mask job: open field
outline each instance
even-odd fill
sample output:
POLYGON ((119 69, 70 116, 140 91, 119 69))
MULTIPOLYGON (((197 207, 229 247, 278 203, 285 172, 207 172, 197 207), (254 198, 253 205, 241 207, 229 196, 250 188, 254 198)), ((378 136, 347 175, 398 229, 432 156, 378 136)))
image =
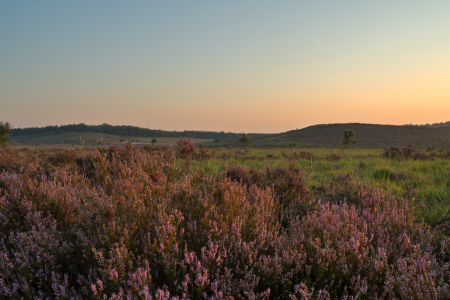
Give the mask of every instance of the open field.
MULTIPOLYGON (((298 147, 317 148, 336 148, 343 139, 342 135, 345 129, 355 130, 356 135, 353 139, 357 141, 356 147, 372 149, 393 146, 399 146, 403 147, 412 144, 417 147, 424 148, 430 146, 445 148, 450 148, 450 126, 439 127, 382 125, 370 124, 350 123, 346 124, 332 124, 311 126, 303 129, 276 134, 270 134, 260 137, 251 137, 253 146, 274 147, 285 147, 294 142, 298 147)), ((80 138, 85 141, 82 145, 97 145, 97 140, 103 139, 103 145, 120 144, 123 139, 123 136, 89 132, 67 132, 59 134, 55 134, 19 136, 13 138, 13 142, 23 146, 72 147, 81 146, 80 138)), ((216 133, 219 142, 213 142, 214 139, 191 139, 196 144, 201 143, 208 147, 240 146, 238 139, 225 140, 219 137, 223 133, 216 133)), ((157 145, 174 145, 178 139, 178 137, 157 137, 157 145)), ((129 136, 128 141, 137 140, 141 143, 150 143, 153 137, 135 137, 129 136)))
MULTIPOLYGON (((303 178, 316 197, 320 197, 330 189, 329 183, 338 178, 345 178, 346 184, 371 186, 388 195, 394 196, 398 199, 403 198, 408 199, 415 208, 417 216, 432 224, 443 218, 450 209, 450 158, 436 158, 440 155, 435 151, 431 155, 437 157, 423 160, 405 159, 394 159, 383 157, 385 150, 375 149, 300 149, 280 148, 252 149, 247 152, 241 148, 225 149, 209 151, 215 154, 215 158, 203 160, 192 160, 192 167, 204 169, 210 175, 222 172, 229 166, 241 165, 249 171, 265 169, 267 165, 276 166, 287 166, 293 162, 303 170, 303 178)), ((182 162, 178 162, 180 169, 182 162)))
POLYGON ((181 147, 137 146, 132 145, 87 147, 71 149, 0 147, 0 269, 1 299, 31 298, 46 295, 51 299, 59 295, 74 299, 146 299, 183 299, 307 299, 343 299, 351 297, 386 299, 450 299, 450 225, 447 213, 450 209, 450 151, 434 149, 423 151, 411 148, 373 149, 209 148, 197 147, 194 152, 187 139, 181 147))
MULTIPOLYGON (((18 146, 30 146, 53 147, 60 147, 69 148, 82 145, 80 138, 84 141, 83 145, 89 146, 96 145, 98 140, 102 139, 102 144, 108 145, 115 144, 122 144, 124 137, 116 135, 110 135, 101 133, 85 132, 70 132, 68 133, 56 134, 14 137, 11 142, 15 142, 18 146)), ((156 145, 174 145, 178 139, 173 137, 163 137, 157 139, 156 145)), ((151 137, 142 137, 138 138, 134 137, 126 137, 130 141, 134 140, 141 144, 150 143, 153 138, 151 137)), ((204 139, 192 139, 196 143, 204 143, 212 140, 204 139)))
MULTIPOLYGON (((320 147, 337 147, 342 140, 342 135, 345 129, 355 130, 356 134, 354 138, 357 142, 357 147, 362 148, 382 148, 392 146, 405 146, 412 144, 417 147, 423 147, 432 146, 450 148, 450 126, 436 128, 430 127, 385 125, 350 123, 345 124, 335 124, 317 125, 297 130, 288 131, 283 133, 269 135, 265 137, 252 138, 252 144, 256 146, 288 146, 291 142, 295 142, 298 147, 307 147, 311 148, 320 147)), ((236 145, 240 143, 236 140, 219 142, 219 146, 236 145)), ((209 143, 206 145, 213 145, 216 143, 209 143)))

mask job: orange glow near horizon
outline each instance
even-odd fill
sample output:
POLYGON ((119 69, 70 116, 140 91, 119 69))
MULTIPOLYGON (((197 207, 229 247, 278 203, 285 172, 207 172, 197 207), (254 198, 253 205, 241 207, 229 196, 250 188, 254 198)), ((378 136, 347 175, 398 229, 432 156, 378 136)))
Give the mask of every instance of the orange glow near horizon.
POLYGON ((16 128, 77 123, 96 124, 130 125, 167 130, 201 130, 276 133, 317 124, 335 123, 420 124, 450 121, 450 42, 442 37, 450 36, 450 3, 430 4, 411 3, 406 1, 367 3, 355 2, 350 6, 329 1, 322 4, 291 3, 284 6, 272 3, 198 3, 189 7, 177 3, 131 5, 120 3, 99 2, 92 7, 82 1, 78 3, 40 4, 31 2, 25 7, 11 3, 0 4, 0 36, 0 44, 3 54, 0 59, 0 121, 10 121, 16 128), (117 25, 116 19, 127 21, 117 25))

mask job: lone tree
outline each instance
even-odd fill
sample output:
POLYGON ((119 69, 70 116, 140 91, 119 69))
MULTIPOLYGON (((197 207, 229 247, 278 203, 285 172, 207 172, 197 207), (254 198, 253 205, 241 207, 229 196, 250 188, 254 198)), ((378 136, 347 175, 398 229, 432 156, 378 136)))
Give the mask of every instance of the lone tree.
POLYGON ((245 146, 249 146, 251 145, 251 141, 244 132, 243 132, 240 137, 239 140, 240 143, 245 146))
POLYGON ((346 129, 343 134, 344 140, 340 145, 344 147, 349 147, 354 145, 358 142, 355 140, 351 140, 352 137, 355 136, 355 132, 352 130, 346 129))
POLYGON ((0 122, 0 145, 8 142, 8 141, 12 139, 8 136, 10 132, 11 127, 12 127, 10 123, 8 122, 2 122, 4 121, 0 122))
POLYGON ((154 137, 151 141, 151 145, 155 145, 157 143, 157 139, 155 138, 154 137))

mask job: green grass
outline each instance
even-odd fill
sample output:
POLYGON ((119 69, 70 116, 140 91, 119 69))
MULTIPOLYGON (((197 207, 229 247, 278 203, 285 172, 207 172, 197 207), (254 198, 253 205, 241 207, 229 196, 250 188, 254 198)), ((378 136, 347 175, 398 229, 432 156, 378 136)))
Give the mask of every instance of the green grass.
MULTIPOLYGON (((397 199, 405 198, 414 208, 418 217, 430 224, 434 224, 442 218, 450 208, 450 159, 420 160, 396 160, 382 157, 383 149, 350 149, 310 148, 306 149, 296 148, 249 148, 247 152, 243 147, 229 149, 225 148, 208 148, 208 153, 214 153, 215 158, 204 160, 191 160, 190 165, 190 172, 194 171, 197 167, 205 170, 207 175, 215 176, 225 171, 227 167, 240 164, 248 168, 260 169, 264 168, 269 164, 273 166, 287 165, 292 161, 303 169, 303 175, 306 183, 310 189, 314 191, 314 187, 328 186, 331 181, 343 175, 350 174, 351 178, 361 184, 377 188, 388 196, 393 196, 397 199), (303 151, 313 153, 314 159, 292 158, 294 152, 299 153, 303 151), (343 158, 336 160, 329 159, 333 152, 343 158), (226 159, 216 157, 224 153, 230 156, 226 159), (241 154, 236 156, 236 150, 241 154)), ((69 148, 80 147, 80 134, 86 145, 96 145, 96 140, 103 136, 103 142, 106 146, 111 143, 120 144, 120 137, 91 133, 69 133, 59 135, 59 140, 69 141, 56 144, 54 136, 29 137, 26 144, 17 142, 18 147, 25 146, 32 148, 64 147, 69 148)), ((177 138, 158 138, 158 144, 174 144, 177 138)), ((184 161, 177 159, 177 166, 181 169, 184 161)), ((150 142, 151 138, 144 138, 141 142, 150 142)), ((194 140, 194 142, 204 142, 201 140, 194 140)))
MULTIPOLYGON (((236 158, 234 153, 238 148, 216 150, 215 154, 229 153, 233 156, 227 160, 215 158, 201 161, 193 160, 191 164, 191 171, 201 167, 210 175, 222 172, 229 166, 240 164, 250 168, 265 168, 268 163, 274 166, 289 164, 289 158, 294 152, 307 151, 312 153, 316 158, 312 160, 298 158, 294 160, 295 164, 300 165, 303 170, 306 183, 311 190, 315 186, 326 185, 336 177, 349 174, 360 183, 377 188, 382 192, 397 199, 404 198, 415 207, 417 216, 431 224, 441 219, 450 208, 450 160, 443 159, 429 160, 395 160, 382 157, 383 151, 378 149, 284 149, 280 148, 266 149, 251 149, 247 153, 240 147, 239 151, 243 153, 242 157, 236 158), (333 153, 341 155, 342 159, 331 161, 328 157, 333 153), (265 158, 270 154, 274 155, 272 159, 265 158)), ((180 168, 182 163, 178 162, 180 168)))
MULTIPOLYGON (((299 147, 309 147, 316 148, 321 146, 335 148, 343 141, 343 134, 346 129, 354 130, 356 134, 352 139, 357 141, 357 147, 364 148, 382 148, 392 146, 399 146, 403 147, 412 144, 417 147, 422 148, 429 146, 433 146, 441 148, 450 148, 450 126, 437 128, 427 127, 386 125, 369 124, 350 123, 346 124, 336 124, 316 125, 298 130, 293 130, 286 132, 263 137, 251 138, 253 146, 288 146, 291 142, 295 142, 299 147)), ((207 146, 221 145, 219 146, 235 145, 239 144, 238 139, 214 143, 208 143, 207 146)))
MULTIPOLYGON (((84 145, 97 145, 97 140, 102 139, 102 144, 120 144, 123 137, 115 135, 111 135, 100 133, 95 133, 89 132, 85 133, 73 132, 67 133, 47 135, 26 136, 13 138, 12 143, 15 143, 20 146, 35 146, 58 147, 72 147, 84 145), (80 137, 84 142, 81 144, 80 137)), ((175 145, 178 138, 168 137, 170 138, 157 138, 157 142, 156 145, 175 145)), ((150 143, 153 137, 128 137, 129 141, 138 139, 140 144, 150 143)), ((208 142, 211 140, 203 139, 192 139, 195 144, 208 142)))

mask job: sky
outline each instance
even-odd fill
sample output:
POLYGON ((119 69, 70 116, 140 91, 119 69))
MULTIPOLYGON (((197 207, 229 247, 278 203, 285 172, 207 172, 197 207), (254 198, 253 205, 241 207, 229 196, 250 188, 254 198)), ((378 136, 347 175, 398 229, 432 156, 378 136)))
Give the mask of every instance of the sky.
POLYGON ((82 123, 91 124, 133 125, 152 129, 175 130, 195 130, 276 133, 317 124, 357 122, 383 124, 420 124, 450 121, 450 1, 383 1, 349 1, 345 0, 311 1, 195 1, 84 1, 33 1, 0 1, 0 121, 8 121, 16 128, 82 123))

